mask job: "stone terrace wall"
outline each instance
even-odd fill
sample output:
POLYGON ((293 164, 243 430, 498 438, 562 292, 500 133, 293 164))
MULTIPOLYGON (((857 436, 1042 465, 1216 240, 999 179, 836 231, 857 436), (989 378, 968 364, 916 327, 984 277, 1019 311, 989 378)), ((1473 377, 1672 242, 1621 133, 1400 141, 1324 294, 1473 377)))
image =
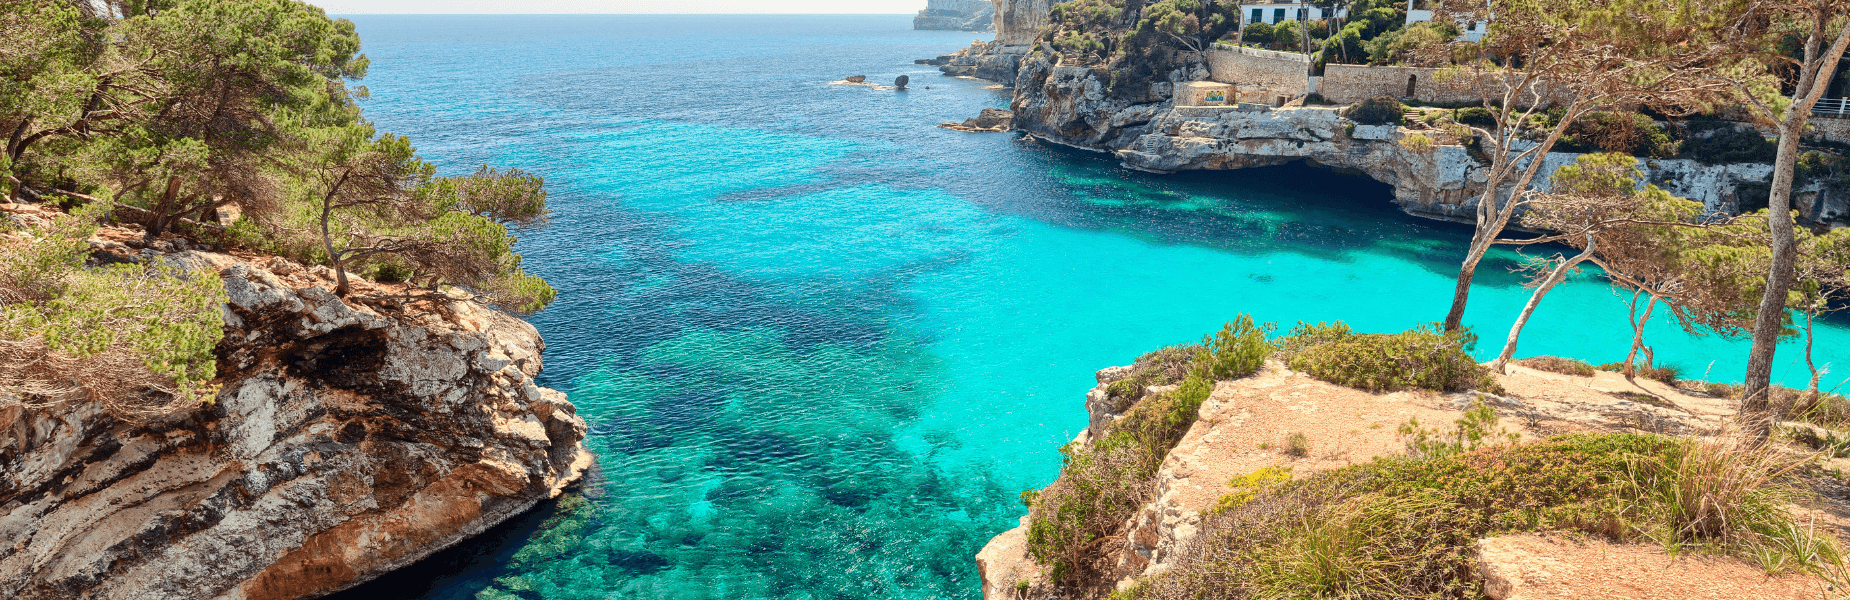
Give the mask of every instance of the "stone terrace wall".
POLYGON ((1807 121, 1811 126, 1808 137, 1830 142, 1850 143, 1850 119, 1814 116, 1807 121))
POLYGON ((1218 45, 1208 53, 1211 80, 1243 86, 1259 86, 1274 92, 1293 97, 1305 95, 1309 60, 1306 55, 1218 45))
POLYGON ((1437 79, 1437 69, 1412 67, 1328 64, 1319 85, 1319 91, 1326 101, 1338 104, 1346 104, 1382 96, 1439 104, 1452 103, 1479 103, 1479 96, 1468 87, 1457 82, 1440 83, 1437 79))

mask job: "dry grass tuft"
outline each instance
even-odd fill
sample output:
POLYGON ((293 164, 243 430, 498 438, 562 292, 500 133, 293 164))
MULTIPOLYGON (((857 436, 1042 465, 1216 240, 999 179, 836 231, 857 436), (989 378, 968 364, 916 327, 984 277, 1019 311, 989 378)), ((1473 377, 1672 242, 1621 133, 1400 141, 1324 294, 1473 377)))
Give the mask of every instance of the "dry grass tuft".
POLYGON ((1512 364, 1542 371, 1582 377, 1593 377, 1596 373, 1596 369, 1592 364, 1576 359, 1552 356, 1538 356, 1514 360, 1512 364))

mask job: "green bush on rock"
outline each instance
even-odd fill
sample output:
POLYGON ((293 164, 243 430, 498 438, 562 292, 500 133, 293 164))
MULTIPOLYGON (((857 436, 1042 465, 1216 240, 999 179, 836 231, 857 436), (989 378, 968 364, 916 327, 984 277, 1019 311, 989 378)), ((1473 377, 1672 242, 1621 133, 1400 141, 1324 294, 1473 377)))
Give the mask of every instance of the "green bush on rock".
POLYGON ((132 421, 181 411, 215 396, 216 358, 213 351, 225 332, 222 309, 227 297, 217 273, 185 271, 157 264, 84 265, 102 206, 93 206, 56 219, 48 230, 18 232, 19 239, 0 238, 0 388, 22 394, 21 402, 46 405, 77 401, 98 403, 116 417, 132 421))
POLYGON ((1384 96, 1365 100, 1352 106, 1345 112, 1345 116, 1359 124, 1368 125, 1385 125, 1389 124, 1398 125, 1402 123, 1404 109, 1399 101, 1393 98, 1384 96))

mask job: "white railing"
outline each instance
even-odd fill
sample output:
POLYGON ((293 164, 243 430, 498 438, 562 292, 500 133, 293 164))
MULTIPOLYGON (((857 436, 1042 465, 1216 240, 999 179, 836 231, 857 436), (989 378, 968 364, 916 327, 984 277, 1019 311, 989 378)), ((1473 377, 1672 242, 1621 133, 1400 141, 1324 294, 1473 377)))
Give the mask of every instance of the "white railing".
POLYGON ((1828 98, 1819 100, 1812 109, 1812 115, 1814 116, 1850 119, 1850 98, 1828 98))

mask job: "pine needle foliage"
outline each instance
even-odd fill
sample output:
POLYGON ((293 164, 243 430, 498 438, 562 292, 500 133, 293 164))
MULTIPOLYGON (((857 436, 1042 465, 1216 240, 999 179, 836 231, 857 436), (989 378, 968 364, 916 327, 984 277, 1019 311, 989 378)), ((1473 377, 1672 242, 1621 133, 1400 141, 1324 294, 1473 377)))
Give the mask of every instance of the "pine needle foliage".
POLYGON ((216 273, 182 270, 159 264, 117 264, 86 267, 87 244, 102 206, 57 219, 51 228, 41 231, 16 231, 0 245, 0 393, 8 394, 0 402, 50 406, 68 402, 89 402, 102 405, 115 416, 132 421, 183 411, 215 397, 216 358, 214 349, 224 333, 223 308, 227 296, 216 273))

